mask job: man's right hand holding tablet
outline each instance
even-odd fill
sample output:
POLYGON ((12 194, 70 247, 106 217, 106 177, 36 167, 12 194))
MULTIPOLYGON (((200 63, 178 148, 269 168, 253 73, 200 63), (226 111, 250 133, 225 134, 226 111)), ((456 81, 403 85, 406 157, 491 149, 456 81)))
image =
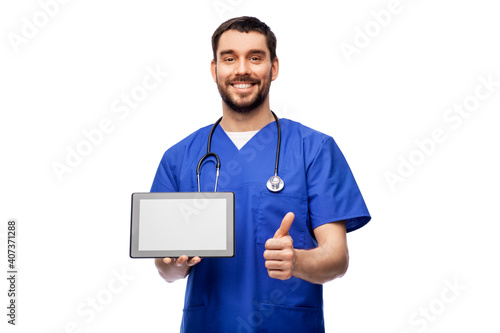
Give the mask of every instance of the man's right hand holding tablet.
POLYGON ((161 277, 166 281, 170 283, 175 281, 181 279, 185 278, 189 273, 192 267, 200 262, 201 258, 197 256, 189 258, 185 254, 177 258, 173 258, 167 257, 162 259, 160 258, 155 259, 155 264, 161 277))

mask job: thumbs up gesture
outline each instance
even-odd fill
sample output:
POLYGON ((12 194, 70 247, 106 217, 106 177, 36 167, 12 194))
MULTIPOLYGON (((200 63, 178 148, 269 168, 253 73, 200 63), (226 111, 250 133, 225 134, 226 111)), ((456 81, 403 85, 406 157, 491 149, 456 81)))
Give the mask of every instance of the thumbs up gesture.
POLYGON ((292 275, 295 267, 295 250, 293 246, 293 241, 288 232, 294 220, 294 213, 289 212, 284 217, 279 228, 276 232, 273 238, 268 239, 265 244, 266 249, 263 255, 265 260, 265 266, 268 271, 268 275, 272 278, 283 280, 289 279, 292 275))

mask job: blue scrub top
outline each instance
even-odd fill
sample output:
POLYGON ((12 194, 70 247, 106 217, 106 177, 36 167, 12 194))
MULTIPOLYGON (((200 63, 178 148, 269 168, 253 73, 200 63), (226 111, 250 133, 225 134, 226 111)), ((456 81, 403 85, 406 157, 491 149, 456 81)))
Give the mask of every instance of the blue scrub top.
MULTIPOLYGON (((312 230, 325 223, 345 220, 348 233, 367 224, 371 217, 345 158, 331 137, 287 119, 280 119, 282 139, 278 173, 285 183, 284 189, 277 193, 270 192, 266 186, 267 181, 274 173, 277 138, 277 127, 275 122, 270 123, 258 132, 240 151, 219 125, 214 132, 211 150, 220 156, 221 165, 217 191, 230 191, 235 193, 235 256, 231 258, 205 258, 191 270, 188 278, 181 332, 212 332, 216 333, 233 332, 324 332, 322 286, 293 277, 285 281, 269 278, 263 256, 265 242, 274 235, 286 213, 294 212, 295 219, 289 232, 296 248, 309 249, 318 246, 312 230)), ((205 152, 211 125, 197 131, 166 151, 159 166, 150 192, 197 192, 196 165, 205 152)), ((215 182, 215 166, 213 160, 208 159, 201 167, 201 191, 213 191, 215 182)))

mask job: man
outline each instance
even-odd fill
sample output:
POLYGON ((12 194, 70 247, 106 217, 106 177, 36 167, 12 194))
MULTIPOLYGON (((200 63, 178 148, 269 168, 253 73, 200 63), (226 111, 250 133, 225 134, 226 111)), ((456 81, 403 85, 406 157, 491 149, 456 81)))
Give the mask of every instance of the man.
MULTIPOLYGON (((360 228, 371 218, 347 163, 332 138, 290 120, 280 119, 282 148, 279 161, 279 174, 287 183, 281 192, 273 193, 267 189, 266 182, 274 169, 278 131, 269 103, 270 84, 278 77, 279 63, 276 53, 276 38, 267 25, 253 17, 240 17, 224 22, 214 33, 212 39, 214 58, 211 63, 211 72, 222 99, 222 120, 213 133, 212 151, 217 152, 221 161, 221 180, 217 190, 235 192, 235 231, 236 249, 234 258, 205 258, 181 256, 176 260, 168 258, 154 260, 160 274, 168 283, 189 276, 187 286, 181 332, 324 332, 322 284, 342 276, 348 268, 348 251, 345 233, 360 228)), ((196 165, 205 152, 211 125, 197 131, 169 149, 163 157, 153 183, 151 192, 197 191, 196 165)), ((213 191, 215 172, 212 162, 202 165, 201 191, 213 191)))

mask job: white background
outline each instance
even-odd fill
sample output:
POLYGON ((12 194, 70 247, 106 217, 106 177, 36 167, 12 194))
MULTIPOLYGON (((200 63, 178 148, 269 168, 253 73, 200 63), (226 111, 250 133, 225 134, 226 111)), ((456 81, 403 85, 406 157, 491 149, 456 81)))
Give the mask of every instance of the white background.
MULTIPOLYGON (((270 25, 277 36, 280 75, 271 90, 271 107, 281 116, 296 120, 333 136, 348 159, 373 217, 368 226, 348 235, 351 260, 347 275, 324 286, 327 332, 495 332, 499 330, 499 218, 497 212, 500 162, 498 158, 500 90, 499 83, 455 129, 443 119, 448 109, 473 97, 482 77, 500 82, 500 58, 498 9, 491 0, 457 1, 401 0, 397 11, 381 28, 371 13, 387 9, 391 1, 271 1, 221 0, 218 8, 215 1, 94 1, 67 1, 44 22, 41 1, 3 1, 0 6, 0 48, 1 240, 4 250, 8 218, 16 218, 19 223, 19 245, 18 326, 6 325, 7 283, 2 277, 0 295, 2 332, 65 332, 177 332, 180 324, 185 281, 167 284, 158 276, 151 260, 133 260, 128 257, 130 194, 135 191, 148 191, 161 156, 167 148, 200 127, 214 122, 220 115, 220 98, 209 72, 212 31, 228 17, 254 15, 270 25), (52 166, 54 162, 65 163, 68 147, 74 149, 86 139, 82 132, 95 129, 103 119, 111 119, 113 126, 82 160, 59 180, 52 166), (115 102, 141 85, 148 68, 170 73, 125 118, 112 111, 115 102), (419 164, 391 189, 385 177, 387 171, 397 175, 400 159, 412 156, 419 164), (444 131, 447 138, 423 155, 414 141, 428 140, 436 127, 444 131), (16 47, 12 36, 22 37, 35 18, 40 27, 16 47), (358 52, 347 58, 341 49, 342 42, 354 46, 357 39, 358 52), (366 27, 371 28, 369 43, 359 35, 366 27), (420 315, 427 307, 428 317, 420 315), (449 284, 460 285, 451 291, 449 284)), ((6 251, 1 250, 0 265, 6 271, 6 251)))

